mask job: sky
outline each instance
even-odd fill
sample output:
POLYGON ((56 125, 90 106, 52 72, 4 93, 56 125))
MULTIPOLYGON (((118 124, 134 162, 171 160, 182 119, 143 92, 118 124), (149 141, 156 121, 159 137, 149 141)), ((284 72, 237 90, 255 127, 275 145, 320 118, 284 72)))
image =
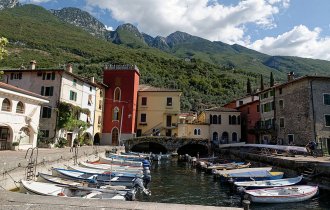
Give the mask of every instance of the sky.
POLYGON ((176 31, 181 31, 213 41, 221 41, 230 44, 238 44, 271 55, 286 55, 326 60, 330 60, 330 0, 324 0, 20 0, 23 4, 28 3, 40 5, 48 9, 60 9, 66 7, 76 7, 88 12, 102 22, 110 30, 114 30, 119 25, 125 23, 134 24, 140 31, 153 36, 167 36, 176 31))

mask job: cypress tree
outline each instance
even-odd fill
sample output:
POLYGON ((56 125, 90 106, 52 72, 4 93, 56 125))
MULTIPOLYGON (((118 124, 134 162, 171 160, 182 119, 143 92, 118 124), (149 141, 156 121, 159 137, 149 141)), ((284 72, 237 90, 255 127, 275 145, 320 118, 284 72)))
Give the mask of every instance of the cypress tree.
POLYGON ((270 87, 273 87, 274 85, 274 79, 273 74, 271 71, 270 78, 270 87))
POLYGON ((263 76, 264 75, 261 75, 260 82, 260 89, 261 91, 264 90, 263 76))
POLYGON ((249 78, 248 77, 247 84, 247 94, 251 94, 252 92, 251 83, 249 78))

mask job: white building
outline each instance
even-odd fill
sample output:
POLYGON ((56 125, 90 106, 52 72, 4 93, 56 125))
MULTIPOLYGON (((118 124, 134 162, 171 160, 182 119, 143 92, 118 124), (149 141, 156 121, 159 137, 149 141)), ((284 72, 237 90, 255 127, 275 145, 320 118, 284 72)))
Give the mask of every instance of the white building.
POLYGON ((44 139, 50 142, 57 142, 59 138, 64 138, 68 140, 67 146, 72 146, 75 138, 78 136, 79 128, 75 128, 69 130, 59 127, 60 114, 61 110, 59 108, 60 104, 64 102, 82 110, 77 115, 76 119, 85 122, 90 125, 84 133, 80 133, 81 135, 85 135, 89 142, 92 142, 93 138, 93 129, 95 106, 95 95, 97 85, 93 81, 82 78, 72 73, 72 67, 70 64, 66 66, 66 69, 38 69, 35 65, 35 61, 33 61, 28 69, 16 69, 4 70, 4 82, 35 93, 40 94, 48 99, 49 103, 42 106, 40 124, 39 128, 42 134, 44 139))
POLYGON ((0 82, 0 103, 1 107, 0 112, 0 150, 10 149, 13 142, 19 142, 18 149, 27 149, 31 147, 35 147, 37 143, 37 138, 40 115, 40 109, 41 105, 50 102, 46 98, 34 93, 0 82))

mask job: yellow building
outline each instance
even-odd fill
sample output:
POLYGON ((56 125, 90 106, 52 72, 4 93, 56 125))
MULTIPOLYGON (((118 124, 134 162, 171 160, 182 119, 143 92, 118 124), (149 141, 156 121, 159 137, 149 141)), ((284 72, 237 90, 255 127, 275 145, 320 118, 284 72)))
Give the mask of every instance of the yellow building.
POLYGON ((205 121, 199 121, 198 116, 197 118, 197 113, 182 113, 179 115, 178 132, 178 137, 183 138, 203 139, 209 139, 209 124, 205 123, 203 122, 205 121))
POLYGON ((104 101, 104 96, 106 85, 105 85, 101 83, 97 83, 96 93, 95 100, 95 104, 94 123, 94 144, 96 145, 101 144, 101 138, 103 126, 103 119, 104 101))
POLYGON ((138 98, 137 121, 137 137, 142 136, 178 136, 178 123, 180 111, 180 97, 182 93, 180 90, 171 89, 163 88, 158 88, 145 85, 139 85, 138 98))

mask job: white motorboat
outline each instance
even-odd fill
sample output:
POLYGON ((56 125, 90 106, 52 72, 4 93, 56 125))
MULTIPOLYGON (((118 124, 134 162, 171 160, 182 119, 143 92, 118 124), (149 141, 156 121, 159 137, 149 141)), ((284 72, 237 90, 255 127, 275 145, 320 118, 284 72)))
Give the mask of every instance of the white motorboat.
POLYGON ((298 176, 298 177, 282 179, 273 180, 255 181, 248 181, 238 182, 234 182, 234 185, 238 187, 251 188, 262 188, 277 187, 288 186, 297 184, 302 180, 303 176, 298 176))

